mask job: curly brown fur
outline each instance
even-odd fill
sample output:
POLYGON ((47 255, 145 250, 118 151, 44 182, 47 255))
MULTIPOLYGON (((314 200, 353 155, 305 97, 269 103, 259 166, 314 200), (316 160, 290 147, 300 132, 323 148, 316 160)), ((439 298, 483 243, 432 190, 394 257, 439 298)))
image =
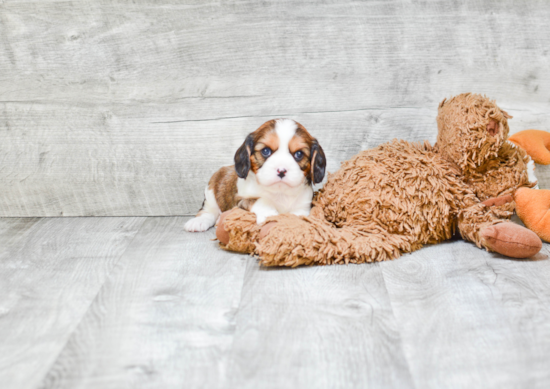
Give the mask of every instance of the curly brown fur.
POLYGON ((364 151, 342 164, 338 172, 329 176, 328 181, 314 199, 315 210, 310 217, 303 219, 290 215, 280 216, 274 219, 278 221, 270 234, 258 243, 255 251, 260 257, 263 265, 292 266, 315 264, 358 263, 388 260, 399 257, 401 253, 418 250, 425 244, 437 243, 451 238, 458 222, 464 228, 463 237, 480 245, 479 227, 503 222, 485 208, 462 180, 456 168, 443 158, 428 144, 413 144, 399 139, 370 150, 364 151))
MULTIPOLYGON (((314 197, 312 213, 304 219, 293 215, 281 215, 267 219, 276 222, 267 235, 255 242, 252 252, 260 257, 261 263, 267 266, 293 266, 317 264, 358 263, 394 259, 405 253, 420 249, 424 244, 433 244, 449 239, 458 228, 463 238, 489 250, 482 232, 507 221, 514 208, 514 201, 490 201, 484 204, 480 201, 514 192, 520 186, 530 186, 526 170, 527 156, 522 150, 505 143, 508 135, 507 113, 499 109, 493 101, 478 95, 464 94, 442 102, 439 108, 438 122, 439 132, 436 146, 396 140, 362 152, 343 163, 337 172, 329 175, 327 183, 314 197)), ((245 231, 246 223, 234 227, 245 231)))
POLYGON ((471 187, 478 198, 482 201, 490 198, 512 193, 518 188, 524 186, 533 187, 528 178, 527 165, 529 158, 525 151, 506 141, 509 131, 508 120, 511 116, 497 106, 495 102, 481 95, 465 93, 443 101, 439 106, 437 120, 439 130, 436 145, 444 158, 457 166, 463 176, 463 180, 471 187))
POLYGON ((512 117, 502 110, 491 100, 476 94, 466 93, 454 97, 448 100, 444 99, 439 105, 437 118, 438 130, 437 144, 443 157, 457 165, 462 172, 467 176, 473 173, 489 159, 496 158, 501 147, 508 136, 509 129, 507 119, 512 117), (488 126, 494 129, 495 123, 498 128, 495 134, 491 134, 495 130, 487 131, 488 126))
POLYGON ((218 205, 222 212, 224 212, 233 208, 237 205, 240 200, 237 196, 237 181, 238 177, 233 165, 220 168, 211 178, 208 185, 209 189, 213 190, 218 205))
POLYGON ((236 208, 224 218, 224 224, 225 228, 229 233, 229 241, 226 245, 220 244, 220 245, 224 250, 246 253, 253 253, 255 250, 255 243, 258 239, 261 228, 256 222, 256 217, 253 213, 237 208, 236 208))

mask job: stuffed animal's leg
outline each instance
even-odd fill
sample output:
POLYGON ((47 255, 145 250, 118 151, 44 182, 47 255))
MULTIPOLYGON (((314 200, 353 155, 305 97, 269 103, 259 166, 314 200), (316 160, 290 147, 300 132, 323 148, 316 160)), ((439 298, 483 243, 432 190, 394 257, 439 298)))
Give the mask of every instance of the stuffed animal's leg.
POLYGON ((497 219, 510 219, 513 215, 516 206, 512 195, 510 194, 499 196, 499 197, 490 198, 482 202, 482 204, 486 205, 497 219))
POLYGON ((482 202, 482 204, 486 205, 487 207, 496 206, 501 206, 512 203, 514 200, 512 195, 508 194, 509 195, 505 195, 488 199, 482 202))
POLYGON ((281 215, 271 218, 272 224, 268 222, 263 228, 255 251, 264 266, 285 266, 294 267, 302 265, 320 265, 358 263, 381 261, 394 259, 400 256, 401 252, 410 252, 423 247, 410 236, 387 233, 383 230, 366 232, 350 227, 338 228, 325 220, 320 209, 314 207, 309 217, 303 218, 292 215, 281 215))
POLYGON ((542 239, 550 243, 550 190, 537 190, 526 188, 519 188, 514 195, 516 203, 516 211, 521 220, 529 229, 533 231, 542 239))
POLYGON ((516 258, 527 258, 532 256, 539 252, 542 247, 542 243, 535 233, 526 228, 508 221, 502 220, 495 217, 485 204, 480 203, 470 207, 463 211, 459 217, 458 223, 459 229, 463 238, 474 243, 479 247, 511 257, 516 258))
MULTIPOLYGON (((369 234, 359 235, 347 228, 319 228, 319 225, 312 225, 300 218, 300 220, 305 223, 295 230, 288 230, 286 223, 276 222, 268 234, 259 242, 256 252, 264 266, 283 266, 294 267, 302 265, 320 265, 358 263, 381 261, 394 259, 400 256, 402 248, 413 247, 407 238, 397 235, 390 239, 380 234, 369 234)), ((292 224, 303 224, 293 221, 292 224)), ((419 244, 415 249, 420 248, 419 244)))
POLYGON ((234 210, 221 217, 217 232, 222 248, 230 250, 258 255, 261 263, 266 266, 285 266, 294 267, 302 265, 321 265, 370 262, 389 260, 399 257, 401 252, 409 252, 421 248, 421 244, 415 242, 411 237, 404 235, 393 235, 383 231, 368 233, 347 227, 343 228, 336 228, 325 220, 320 209, 314 207, 309 217, 305 218, 289 214, 280 215, 269 218, 266 224, 260 226, 256 224, 253 215, 241 210, 234 210))
POLYGON ((508 138, 509 141, 524 149, 531 158, 538 164, 546 165, 550 164, 550 133, 539 130, 525 130, 515 134, 508 138))

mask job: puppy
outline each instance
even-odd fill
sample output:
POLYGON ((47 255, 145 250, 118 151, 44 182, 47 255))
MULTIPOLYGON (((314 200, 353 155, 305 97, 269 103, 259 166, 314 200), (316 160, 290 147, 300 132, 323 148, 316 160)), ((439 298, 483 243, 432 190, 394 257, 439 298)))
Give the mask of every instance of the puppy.
POLYGON ((202 207, 195 218, 188 221, 184 227, 186 231, 194 232, 205 231, 215 224, 220 214, 237 206, 255 213, 259 224, 263 223, 267 217, 283 213, 291 213, 304 216, 309 215, 313 194, 312 185, 322 182, 325 174, 326 159, 322 148, 301 124, 289 119, 278 119, 266 122, 254 132, 250 133, 237 151, 234 158, 235 165, 223 167, 212 176, 205 191, 205 199, 202 207))

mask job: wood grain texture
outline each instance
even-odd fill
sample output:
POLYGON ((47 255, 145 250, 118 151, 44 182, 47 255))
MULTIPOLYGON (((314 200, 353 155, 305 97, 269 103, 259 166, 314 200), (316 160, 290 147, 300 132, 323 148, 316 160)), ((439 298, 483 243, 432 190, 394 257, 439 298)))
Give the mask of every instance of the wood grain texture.
POLYGON ((481 251, 471 244, 459 240, 424 248, 413 255, 408 255, 399 260, 382 264, 384 277, 415 386, 419 388, 469 388, 473 387, 494 388, 547 388, 550 384, 550 371, 547 366, 550 352, 550 297, 548 244, 534 260, 514 260, 481 251))
POLYGON ((450 4, 444 1, 410 2, 401 0, 356 2, 238 1, 221 2, 185 1, 83 1, 77 2, 51 1, 7 1, 0 3, 0 184, 0 216, 119 215, 183 215, 196 213, 202 201, 202 190, 211 174, 222 165, 228 165, 245 135, 270 118, 285 116, 301 121, 326 147, 330 172, 358 151, 396 137, 411 140, 435 139, 435 113, 439 100, 469 90, 488 94, 517 118, 511 124, 514 131, 531 127, 550 130, 550 2, 470 1, 450 4))
POLYGON ((407 388, 414 387, 403 351, 397 323, 393 313, 379 264, 367 266, 356 265, 301 268, 296 271, 292 269, 260 268, 255 259, 249 259, 240 306, 237 316, 237 329, 228 361, 226 388, 379 388, 386 387, 407 388))
POLYGON ((186 218, 90 218, 0 219, 0 388, 281 388, 355 388, 359 387, 438 388, 547 388, 550 384, 548 361, 550 345, 550 245, 545 244, 541 253, 533 260, 511 260, 479 250, 471 244, 458 240, 425 248, 394 261, 376 264, 285 269, 261 268, 254 258, 221 251, 212 239, 213 231, 196 234, 182 232, 186 218))
POLYGON ((36 388, 64 347, 70 335, 84 315, 107 276, 137 231, 143 220, 138 218, 68 219, 0 219, 0 337, 1 341, 0 364, 0 388, 36 388))
POLYGON ((235 329, 235 317, 240 300, 246 264, 242 256, 221 251, 212 240, 214 232, 195 234, 182 231, 186 218, 148 218, 133 242, 118 263, 116 269, 99 293, 42 384, 42 388, 216 388, 223 382, 224 368, 224 355, 231 346, 235 329))

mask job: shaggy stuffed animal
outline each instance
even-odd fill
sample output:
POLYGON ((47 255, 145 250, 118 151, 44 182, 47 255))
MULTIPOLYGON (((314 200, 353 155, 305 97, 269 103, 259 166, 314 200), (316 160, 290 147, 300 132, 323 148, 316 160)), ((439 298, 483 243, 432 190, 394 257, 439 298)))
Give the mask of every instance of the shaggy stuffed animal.
POLYGON ((513 195, 519 187, 530 188, 536 184, 529 181, 528 166, 531 160, 524 149, 507 141, 509 129, 507 121, 510 116, 489 99, 475 94, 463 94, 442 102, 439 107, 437 121, 439 130, 436 145, 411 143, 403 140, 396 140, 362 152, 344 163, 336 173, 330 174, 327 183, 314 197, 312 210, 308 218, 285 214, 272 217, 263 225, 256 224, 255 215, 238 208, 223 215, 218 224, 217 235, 224 249, 257 255, 264 266, 325 265, 343 263, 359 263, 388 260, 419 249, 426 244, 434 244, 451 238, 457 228, 464 239, 490 251, 517 258, 531 257, 541 249, 543 243, 535 233, 508 220, 515 206, 513 195))

